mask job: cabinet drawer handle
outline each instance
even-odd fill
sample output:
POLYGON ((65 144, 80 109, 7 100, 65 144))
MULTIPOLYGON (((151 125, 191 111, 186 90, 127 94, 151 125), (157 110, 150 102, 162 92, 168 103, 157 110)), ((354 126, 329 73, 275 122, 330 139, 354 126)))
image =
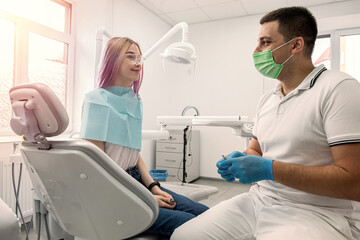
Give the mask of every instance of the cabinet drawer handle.
POLYGON ((164 161, 175 162, 176 162, 176 160, 166 159, 164 159, 164 161))
POLYGON ((176 177, 176 175, 168 175, 168 177, 176 177))
POLYGON ((176 149, 176 147, 165 147, 165 149, 176 149))

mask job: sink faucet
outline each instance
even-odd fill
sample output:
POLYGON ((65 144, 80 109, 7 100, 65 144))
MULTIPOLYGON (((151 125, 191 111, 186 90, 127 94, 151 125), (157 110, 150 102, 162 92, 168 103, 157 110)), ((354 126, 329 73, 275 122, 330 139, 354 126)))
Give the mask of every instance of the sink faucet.
POLYGON ((196 112, 196 116, 197 116, 201 115, 199 114, 199 110, 194 106, 189 106, 191 105, 187 106, 183 109, 181 116, 184 116, 187 110, 191 109, 191 108, 195 110, 196 112))

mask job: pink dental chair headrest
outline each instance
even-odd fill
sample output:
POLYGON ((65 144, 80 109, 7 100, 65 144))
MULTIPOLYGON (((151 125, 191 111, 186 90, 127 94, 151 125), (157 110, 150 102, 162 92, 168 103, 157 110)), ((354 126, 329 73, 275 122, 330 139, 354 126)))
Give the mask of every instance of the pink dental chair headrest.
POLYGON ((39 135, 46 137, 56 136, 64 132, 68 125, 69 119, 66 111, 64 107, 53 91, 46 85, 41 83, 33 83, 29 84, 23 84, 12 87, 9 92, 12 108, 14 113, 10 123, 12 130, 19 135, 23 135, 26 141, 36 141, 35 137, 39 135))

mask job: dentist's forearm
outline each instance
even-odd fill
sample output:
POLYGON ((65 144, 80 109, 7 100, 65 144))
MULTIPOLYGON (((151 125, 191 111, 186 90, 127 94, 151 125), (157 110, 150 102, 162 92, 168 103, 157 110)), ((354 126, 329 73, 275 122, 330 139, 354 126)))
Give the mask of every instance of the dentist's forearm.
POLYGON ((289 187, 313 194, 337 198, 360 201, 360 181, 359 177, 349 173, 347 170, 338 166, 327 166, 315 167, 303 166, 275 161, 273 163, 273 173, 274 181, 278 182, 289 187))

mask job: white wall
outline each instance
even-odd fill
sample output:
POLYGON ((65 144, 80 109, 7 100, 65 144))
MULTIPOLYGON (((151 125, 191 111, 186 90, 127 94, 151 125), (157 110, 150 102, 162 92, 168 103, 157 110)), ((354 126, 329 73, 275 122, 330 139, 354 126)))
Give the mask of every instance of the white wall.
MULTIPOLYGON (((156 122, 156 115, 180 115, 183 108, 188 105, 194 105, 199 109, 201 115, 246 115, 253 119, 255 115, 257 102, 261 95, 275 84, 276 80, 264 79, 256 71, 252 63, 252 52, 255 47, 260 26, 258 22, 262 15, 251 16, 190 25, 190 41, 195 45, 198 57, 197 64, 197 72, 195 80, 184 78, 179 78, 176 73, 170 78, 165 78, 162 72, 160 59, 158 55, 162 49, 157 50, 146 62, 144 80, 141 90, 144 106, 144 116, 143 129, 158 129, 156 122)), ((118 36, 128 36, 139 42, 144 52, 166 33, 171 27, 133 0, 78 0, 76 8, 76 34, 75 101, 75 126, 79 129, 81 106, 84 94, 92 89, 94 66, 95 33, 97 28, 104 27, 118 36)), ((201 131, 200 168, 200 176, 218 178, 215 163, 221 158, 221 154, 226 154, 234 150, 244 150, 245 140, 233 135, 230 128, 204 127, 193 127, 201 131)), ((311 9, 318 18, 319 32, 323 33, 342 28, 359 27, 360 11, 359 1, 350 1, 343 3, 325 5, 311 9)), ((144 141, 142 154, 149 169, 154 167, 155 159, 155 141, 144 141)))

